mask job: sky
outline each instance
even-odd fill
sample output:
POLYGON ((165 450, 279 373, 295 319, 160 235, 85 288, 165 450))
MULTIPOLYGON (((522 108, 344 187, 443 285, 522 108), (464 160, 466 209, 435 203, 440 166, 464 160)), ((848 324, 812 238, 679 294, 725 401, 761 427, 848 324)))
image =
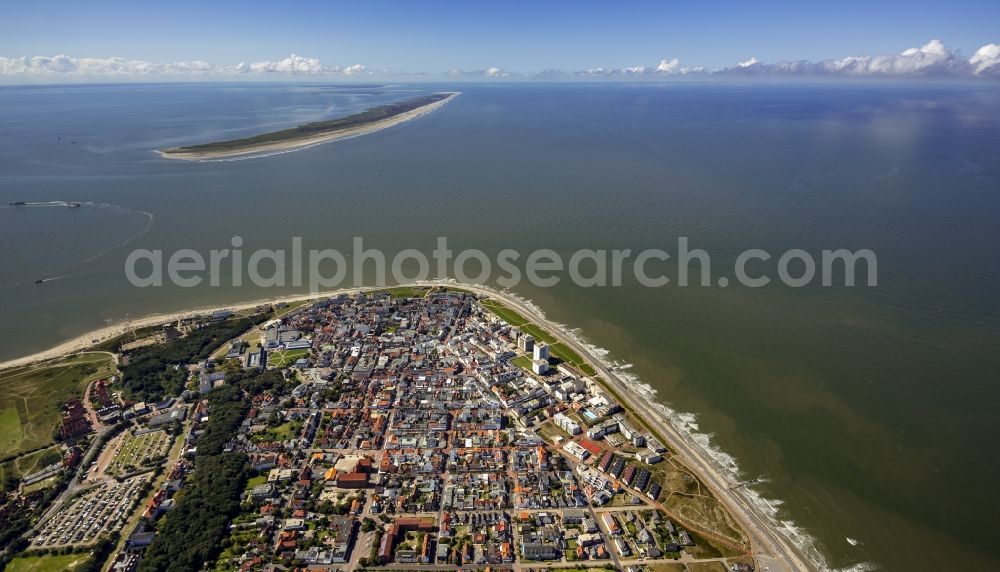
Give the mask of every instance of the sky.
MULTIPOLYGON (((463 73, 498 77, 533 76, 550 69, 572 74, 611 75, 653 71, 662 66, 661 73, 702 73, 721 70, 747 71, 740 63, 759 63, 758 73, 818 73, 844 69, 835 65, 778 70, 764 67, 781 61, 834 62, 850 57, 894 57, 937 40, 954 62, 942 66, 942 53, 916 68, 917 73, 940 72, 993 76, 975 70, 1000 58, 1000 40, 1000 3, 996 0, 909 1, 795 1, 585 2, 501 1, 491 2, 426 0, 345 2, 173 0, 169 2, 111 1, 88 3, 48 0, 7 0, 0 9, 0 76, 154 74, 223 76, 241 73, 383 75, 463 73), (968 63, 984 46, 988 48, 978 62, 959 70, 952 63, 968 63), (130 65, 100 64, 117 57, 130 65), (67 57, 54 63, 46 61, 60 55, 67 57)), ((895 67, 884 59, 870 69, 852 62, 850 69, 882 73, 895 67)), ((899 69, 912 74, 913 66, 907 64, 899 69)))

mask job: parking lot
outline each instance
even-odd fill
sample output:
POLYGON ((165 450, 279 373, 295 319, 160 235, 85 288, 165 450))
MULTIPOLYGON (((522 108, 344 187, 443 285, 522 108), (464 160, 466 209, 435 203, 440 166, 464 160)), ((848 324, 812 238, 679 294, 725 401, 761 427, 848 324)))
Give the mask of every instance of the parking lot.
POLYGON ((93 544, 102 532, 119 530, 129 518, 133 504, 149 482, 149 475, 142 475, 120 483, 112 481, 97 486, 72 499, 66 507, 44 525, 36 537, 31 540, 35 548, 93 544))

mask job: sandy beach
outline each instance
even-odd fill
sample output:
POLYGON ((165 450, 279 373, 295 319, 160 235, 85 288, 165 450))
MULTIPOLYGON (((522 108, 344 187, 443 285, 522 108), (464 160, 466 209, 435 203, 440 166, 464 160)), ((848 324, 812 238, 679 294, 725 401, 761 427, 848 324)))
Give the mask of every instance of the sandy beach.
POLYGON ((232 158, 250 158, 254 156, 298 149, 329 142, 368 134, 392 127, 426 115, 438 109, 460 94, 460 92, 451 92, 446 98, 394 116, 357 127, 353 127, 322 134, 281 141, 256 144, 237 150, 203 151, 171 149, 157 151, 163 158, 187 160, 212 160, 232 158))
POLYGON ((18 367, 84 351, 92 350, 94 345, 139 328, 165 324, 189 317, 209 314, 216 310, 225 310, 238 311, 251 309, 263 304, 288 303, 320 298, 331 295, 378 289, 370 287, 346 289, 330 292, 279 297, 223 306, 192 308, 170 313, 155 314, 135 319, 124 321, 77 336, 50 349, 0 363, 0 369, 18 367))

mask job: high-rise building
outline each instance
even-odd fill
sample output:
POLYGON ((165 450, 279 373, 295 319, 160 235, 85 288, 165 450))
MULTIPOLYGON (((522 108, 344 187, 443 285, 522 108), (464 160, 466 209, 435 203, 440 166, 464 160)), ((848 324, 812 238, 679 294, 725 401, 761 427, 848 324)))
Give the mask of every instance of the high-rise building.
POLYGON ((519 338, 518 342, 520 349, 526 352, 533 352, 535 345, 534 337, 529 334, 524 334, 522 333, 519 338))
POLYGON ((537 359, 532 361, 532 372, 538 375, 543 375, 549 372, 549 364, 547 360, 537 359))
POLYGON ((533 360, 549 360, 549 346, 545 344, 538 344, 534 346, 533 355, 533 360))

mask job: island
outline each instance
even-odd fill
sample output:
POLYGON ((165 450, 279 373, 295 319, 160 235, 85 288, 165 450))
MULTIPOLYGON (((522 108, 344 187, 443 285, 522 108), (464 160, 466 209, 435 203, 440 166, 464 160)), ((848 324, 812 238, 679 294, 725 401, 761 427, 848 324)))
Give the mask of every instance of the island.
POLYGON ((52 438, 37 431, 10 456, 5 551, 13 569, 73 569, 77 566, 121 570, 252 570, 285 567, 343 570, 522 570, 536 568, 597 571, 812 570, 816 568, 772 522, 763 517, 657 409, 652 400, 578 337, 545 318, 530 301, 485 286, 436 282, 386 288, 357 288, 157 316, 95 331, 51 351, 0 364, 7 391, 60 379, 66 386, 29 404, 37 427, 53 425, 52 438))
POLYGON ((336 140, 372 133, 425 115, 439 108, 458 95, 460 92, 440 92, 385 105, 378 106, 359 113, 335 119, 312 122, 295 127, 239 139, 158 150, 161 156, 173 159, 200 160, 255 156, 305 147, 336 140))

